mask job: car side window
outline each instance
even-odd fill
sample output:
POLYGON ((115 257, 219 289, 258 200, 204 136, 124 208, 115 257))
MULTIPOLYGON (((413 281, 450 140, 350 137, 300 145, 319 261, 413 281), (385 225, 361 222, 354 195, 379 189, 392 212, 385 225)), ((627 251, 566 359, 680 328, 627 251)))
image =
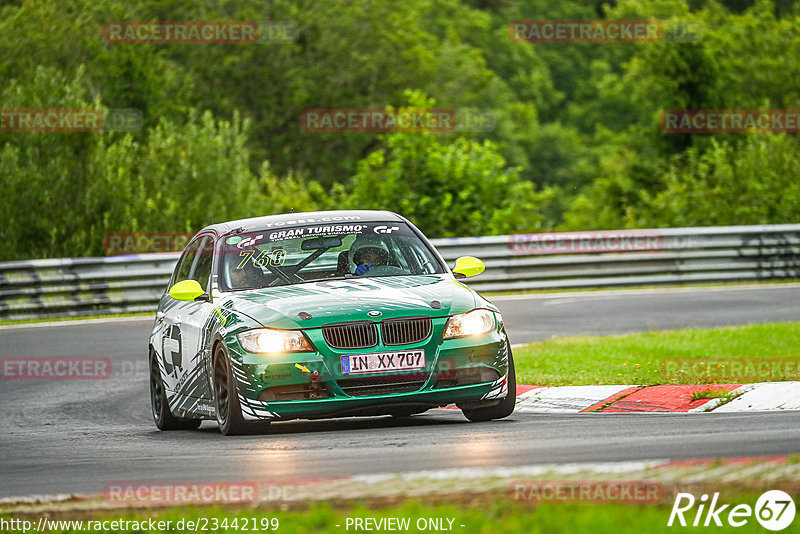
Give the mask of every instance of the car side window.
POLYGON ((214 239, 210 236, 206 236, 203 240, 199 248, 199 254, 193 271, 191 274, 192 279, 198 281, 205 291, 209 292, 209 285, 212 266, 214 243, 214 239))
POLYGON ((171 284, 190 279, 190 274, 201 241, 201 239, 196 239, 187 246, 176 268, 175 274, 171 284))

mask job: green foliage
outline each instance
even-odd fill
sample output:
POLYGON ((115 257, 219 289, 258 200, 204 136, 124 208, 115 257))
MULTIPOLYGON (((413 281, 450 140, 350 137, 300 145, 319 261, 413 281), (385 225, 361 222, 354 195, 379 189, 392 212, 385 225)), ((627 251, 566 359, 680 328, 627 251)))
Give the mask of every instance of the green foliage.
POLYGON ((246 146, 247 120, 243 123, 236 114, 231 122, 215 120, 209 111, 200 116, 192 110, 184 123, 176 124, 164 118, 146 134, 146 143, 138 143, 129 135, 109 144, 100 139, 90 169, 96 178, 90 191, 98 194, 86 196, 96 202, 88 212, 107 214, 109 221, 125 221, 131 230, 159 230, 190 231, 206 226, 212 216, 217 221, 249 216, 258 205, 259 188, 249 169, 249 156, 246 146), (112 197, 108 194, 116 184, 122 184, 126 189, 117 189, 112 197))
POLYGON ((388 209, 404 214, 432 235, 448 237, 452 236, 500 234, 523 230, 534 231, 543 228, 545 222, 540 209, 553 196, 551 191, 537 192, 531 182, 519 180, 517 169, 506 167, 504 160, 490 141, 479 142, 460 138, 447 145, 441 144, 430 134, 394 133, 384 137, 386 148, 374 152, 361 161, 352 182, 351 191, 345 198, 344 205, 351 208, 388 209))
POLYGON ((772 3, 762 0, 738 14, 710 0, 698 11, 690 11, 682 0, 625 0, 609 11, 609 17, 622 19, 657 18, 667 26, 688 22, 700 38, 686 42, 663 42, 641 45, 619 73, 608 65, 598 64, 594 84, 599 90, 594 100, 587 95, 570 108, 570 115, 584 128, 590 124, 598 125, 593 137, 599 160, 594 180, 575 195, 574 200, 566 209, 561 227, 567 229, 663 226, 798 222, 798 215, 786 207, 800 200, 790 176, 797 157, 790 147, 796 143, 795 135, 762 134, 756 141, 751 134, 677 134, 660 131, 660 112, 672 109, 795 109, 798 97, 796 79, 800 74, 798 16, 785 14, 779 19, 772 3), (723 179, 725 171, 716 168, 711 160, 736 169, 735 178, 723 179), (711 204, 723 197, 734 205, 711 204))
MULTIPOLYGON (((388 209, 404 214, 432 235, 445 236, 500 234, 523 230, 533 231, 545 227, 541 209, 553 196, 553 192, 548 190, 537 192, 531 182, 520 180, 517 168, 509 168, 494 144, 488 141, 480 142, 459 137, 447 144, 440 143, 432 133, 393 133, 382 136, 383 147, 371 153, 358 164, 358 170, 351 183, 350 190, 342 200, 343 205, 352 208, 388 209)), ((423 95, 411 94, 412 107, 434 107, 434 101, 425 102, 423 95)))
POLYGON ((665 189, 642 208, 635 222, 639 226, 668 226, 729 225, 775 223, 800 220, 800 182, 796 179, 800 172, 800 147, 796 138, 785 135, 750 134, 743 143, 713 140, 710 148, 701 153, 695 148, 690 149, 668 172, 665 189))
POLYGON ((290 0, 185 3, 180 0, 32 0, 0 4, 0 108, 135 108, 143 112, 143 129, 127 133, 0 133, 0 260, 102 254, 102 234, 112 231, 191 231, 218 220, 280 212, 348 207, 393 209, 412 218, 432 237, 567 229, 798 222, 797 135, 673 134, 659 129, 660 112, 669 109, 795 109, 800 96, 800 10, 795 0, 582 0, 510 2, 499 0, 328 1, 290 0), (474 108, 493 115, 495 128, 487 131, 435 133, 306 132, 300 129, 300 113, 309 108, 381 108, 405 105, 434 105, 445 109, 474 108), (114 20, 231 20, 288 21, 298 29, 293 42, 244 45, 114 45, 103 41, 103 25, 114 20), (609 44, 529 44, 509 40, 509 22, 522 19, 598 19, 659 19, 667 28, 689 23, 697 33, 696 40, 609 44))
MULTIPOLYGON (((258 205, 259 190, 249 171, 241 124, 215 121, 207 112, 202 118, 191 116, 185 124, 177 125, 165 120, 149 132, 146 145, 135 142, 131 135, 116 138, 105 133, 88 138, 80 160, 64 150, 61 143, 54 142, 40 146, 26 146, 24 151, 7 144, 0 158, 0 172, 9 177, 0 190, 3 213, 11 225, 2 224, 5 253, 11 257, 35 257, 42 254, 69 255, 79 251, 89 254, 101 254, 104 233, 126 231, 192 231, 207 224, 211 215, 223 220, 251 215, 258 205), (220 182, 224 180, 227 197, 215 194, 220 182)), ((49 140, 53 134, 35 134, 49 140)))

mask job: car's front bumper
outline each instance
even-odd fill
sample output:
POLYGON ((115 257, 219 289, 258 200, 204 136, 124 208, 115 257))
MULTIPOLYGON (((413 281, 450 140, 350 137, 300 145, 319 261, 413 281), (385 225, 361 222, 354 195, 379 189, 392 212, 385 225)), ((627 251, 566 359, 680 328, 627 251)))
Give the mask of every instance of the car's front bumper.
POLYGON ((426 350, 426 369, 408 373, 384 373, 354 376, 341 374, 340 355, 358 351, 334 351, 310 336, 323 352, 267 355, 245 353, 237 343, 228 343, 237 383, 242 414, 245 419, 288 419, 380 414, 406 410, 418 411, 454 403, 470 405, 491 405, 505 397, 509 350, 507 338, 501 324, 492 332, 476 337, 440 340, 444 322, 434 327, 431 338, 415 347, 375 347, 369 351, 378 352, 416 348, 426 350), (374 394, 353 393, 341 384, 354 378, 375 382, 376 388, 365 387, 374 394), (420 384, 406 387, 409 378, 418 380, 420 384), (290 400, 280 399, 293 394, 297 397, 290 400))
MULTIPOLYGON (((408 408, 417 411, 443 406, 453 403, 478 403, 491 389, 491 384, 477 384, 477 385, 393 394, 355 397, 336 397, 327 399, 262 402, 240 397, 244 419, 286 419, 332 417, 387 414, 408 408)), ((488 406, 498 401, 485 401, 488 406)))

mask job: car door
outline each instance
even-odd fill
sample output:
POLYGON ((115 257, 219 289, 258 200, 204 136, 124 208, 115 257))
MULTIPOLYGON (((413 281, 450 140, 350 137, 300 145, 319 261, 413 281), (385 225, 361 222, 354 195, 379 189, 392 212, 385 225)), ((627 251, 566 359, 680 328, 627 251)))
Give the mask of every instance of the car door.
MULTIPOLYGON (((189 410, 193 412, 199 410, 206 414, 210 408, 208 403, 199 403, 199 399, 211 400, 212 394, 209 385, 208 372, 211 355, 212 323, 211 318, 214 306, 210 299, 184 303, 180 316, 181 344, 183 368, 183 377, 180 390, 181 394, 191 398, 189 410)), ((202 236, 194 264, 190 273, 190 279, 198 281, 209 296, 215 239, 212 234, 202 236)))
MULTIPOLYGON (((182 321, 189 303, 178 301, 170 297, 167 291, 162 298, 156 317, 157 331, 161 334, 154 341, 161 356, 162 377, 167 392, 178 392, 184 376, 184 358, 182 328, 182 321)), ((168 287, 178 282, 191 279, 191 273, 197 259, 197 253, 202 239, 195 239, 186 248, 177 265, 168 287)))

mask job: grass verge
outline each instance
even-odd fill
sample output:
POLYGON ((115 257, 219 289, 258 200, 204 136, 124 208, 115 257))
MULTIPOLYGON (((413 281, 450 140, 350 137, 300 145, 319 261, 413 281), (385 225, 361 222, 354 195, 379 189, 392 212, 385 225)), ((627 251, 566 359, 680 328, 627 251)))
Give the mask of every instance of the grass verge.
MULTIPOLYGON (((424 532, 444 530, 462 533, 580 533, 585 532, 627 534, 674 532, 676 527, 667 527, 672 501, 654 505, 628 505, 617 503, 561 503, 547 502, 536 506, 512 501, 508 496, 497 495, 490 499, 482 498, 468 499, 458 505, 449 503, 434 503, 412 500, 379 507, 356 504, 333 505, 322 503, 291 510, 273 510, 261 508, 189 507, 160 510, 155 509, 115 514, 105 512, 80 515, 82 528, 71 527, 53 528, 52 533, 81 532, 154 532, 158 531, 123 523, 116 525, 103 521, 171 521, 165 532, 228 531, 258 530, 263 532, 334 533, 366 530, 354 528, 355 519, 376 521, 369 530, 384 532, 395 530, 410 532, 424 532), (380 520, 390 518, 404 522, 409 527, 401 529, 375 528, 380 520), (101 528, 90 528, 94 524, 101 528)), ((738 532, 765 532, 754 517, 750 517, 745 526, 734 530, 738 532)), ((745 503, 753 507, 758 495, 741 495, 725 502, 745 503)), ((709 530, 677 527, 681 531, 709 530)), ((28 517, 34 526, 39 518, 28 517)), ((786 531, 797 532, 796 524, 786 531)), ((51 520, 67 520, 62 516, 51 520)), ((693 508, 689 521, 695 517, 693 508)), ((70 520, 79 520, 74 514, 70 520)))
POLYGON ((800 380, 800 322, 782 322, 776 323, 708 329, 695 329, 610 336, 574 337, 557 338, 520 347, 514 350, 518 383, 549 386, 607 384, 639 384, 643 385, 682 384, 747 383, 770 381, 800 380))

